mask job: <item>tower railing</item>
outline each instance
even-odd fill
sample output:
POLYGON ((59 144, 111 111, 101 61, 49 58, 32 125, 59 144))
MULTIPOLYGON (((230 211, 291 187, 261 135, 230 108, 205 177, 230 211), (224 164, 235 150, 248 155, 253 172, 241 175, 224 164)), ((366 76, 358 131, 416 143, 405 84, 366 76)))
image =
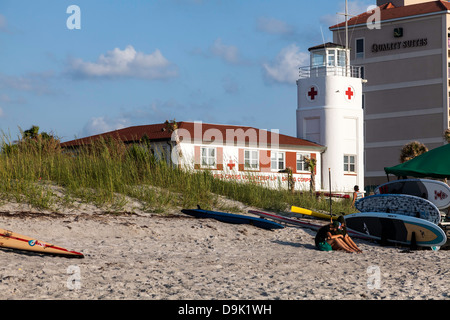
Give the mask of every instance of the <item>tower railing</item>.
POLYGON ((357 78, 361 78, 361 67, 357 66, 335 66, 321 65, 317 66, 299 67, 299 78, 301 79, 314 77, 335 76, 343 76, 357 78))

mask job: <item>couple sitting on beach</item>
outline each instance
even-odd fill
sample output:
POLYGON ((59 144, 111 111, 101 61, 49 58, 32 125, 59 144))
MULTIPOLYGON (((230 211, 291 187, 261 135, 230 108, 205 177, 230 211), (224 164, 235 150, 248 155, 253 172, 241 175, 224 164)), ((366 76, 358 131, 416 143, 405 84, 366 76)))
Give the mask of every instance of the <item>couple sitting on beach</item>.
POLYGON ((319 229, 315 238, 315 243, 317 248, 322 251, 343 250, 347 252, 351 252, 362 253, 362 250, 360 250, 347 233, 345 225, 345 220, 343 216, 339 216, 338 220, 326 225, 319 229))

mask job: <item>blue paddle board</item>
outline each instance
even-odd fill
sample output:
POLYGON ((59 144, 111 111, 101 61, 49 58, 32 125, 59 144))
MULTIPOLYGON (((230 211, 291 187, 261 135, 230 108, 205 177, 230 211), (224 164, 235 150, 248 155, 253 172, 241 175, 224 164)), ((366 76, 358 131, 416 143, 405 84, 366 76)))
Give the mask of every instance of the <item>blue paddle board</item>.
POLYGON ((362 212, 344 216, 346 221, 347 229, 351 230, 356 233, 369 237, 375 240, 380 240, 384 239, 390 242, 407 245, 411 245, 412 235, 415 234, 415 238, 417 246, 434 247, 438 247, 444 245, 447 240, 446 233, 438 226, 428 221, 419 218, 396 214, 373 212, 362 212))
POLYGON ((393 181, 380 185, 374 191, 375 194, 405 194, 420 197, 428 200, 435 204, 438 209, 444 209, 450 207, 450 187, 446 184, 440 181, 425 179, 405 179, 403 180, 399 180, 393 181))
POLYGON ((217 220, 222 222, 234 224, 249 224, 254 226, 265 229, 280 229, 284 228, 284 226, 275 222, 266 220, 261 218, 254 217, 221 212, 204 210, 200 209, 182 209, 181 212, 193 216, 197 218, 209 218, 217 220))
POLYGON ((441 222, 441 215, 439 209, 431 202, 429 200, 414 196, 398 194, 378 194, 359 199, 355 204, 356 209, 362 212, 378 212, 391 213, 411 216, 427 220, 437 225, 441 222))

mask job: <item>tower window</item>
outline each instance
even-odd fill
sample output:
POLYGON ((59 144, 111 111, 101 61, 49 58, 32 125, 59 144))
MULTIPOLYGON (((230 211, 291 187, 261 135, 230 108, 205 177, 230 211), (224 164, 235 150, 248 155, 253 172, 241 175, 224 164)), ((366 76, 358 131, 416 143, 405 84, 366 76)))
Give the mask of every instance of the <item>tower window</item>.
POLYGON ((356 173, 356 155, 344 155, 344 173, 356 173))

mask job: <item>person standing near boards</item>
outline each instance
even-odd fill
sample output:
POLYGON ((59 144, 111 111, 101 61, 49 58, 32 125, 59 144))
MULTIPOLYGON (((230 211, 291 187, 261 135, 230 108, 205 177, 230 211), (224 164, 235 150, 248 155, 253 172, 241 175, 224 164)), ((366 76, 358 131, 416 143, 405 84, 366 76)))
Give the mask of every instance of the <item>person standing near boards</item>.
POLYGON ((360 199, 364 197, 364 195, 363 193, 359 191, 359 186, 357 185, 355 185, 354 188, 352 204, 352 207, 355 207, 355 202, 360 199))

